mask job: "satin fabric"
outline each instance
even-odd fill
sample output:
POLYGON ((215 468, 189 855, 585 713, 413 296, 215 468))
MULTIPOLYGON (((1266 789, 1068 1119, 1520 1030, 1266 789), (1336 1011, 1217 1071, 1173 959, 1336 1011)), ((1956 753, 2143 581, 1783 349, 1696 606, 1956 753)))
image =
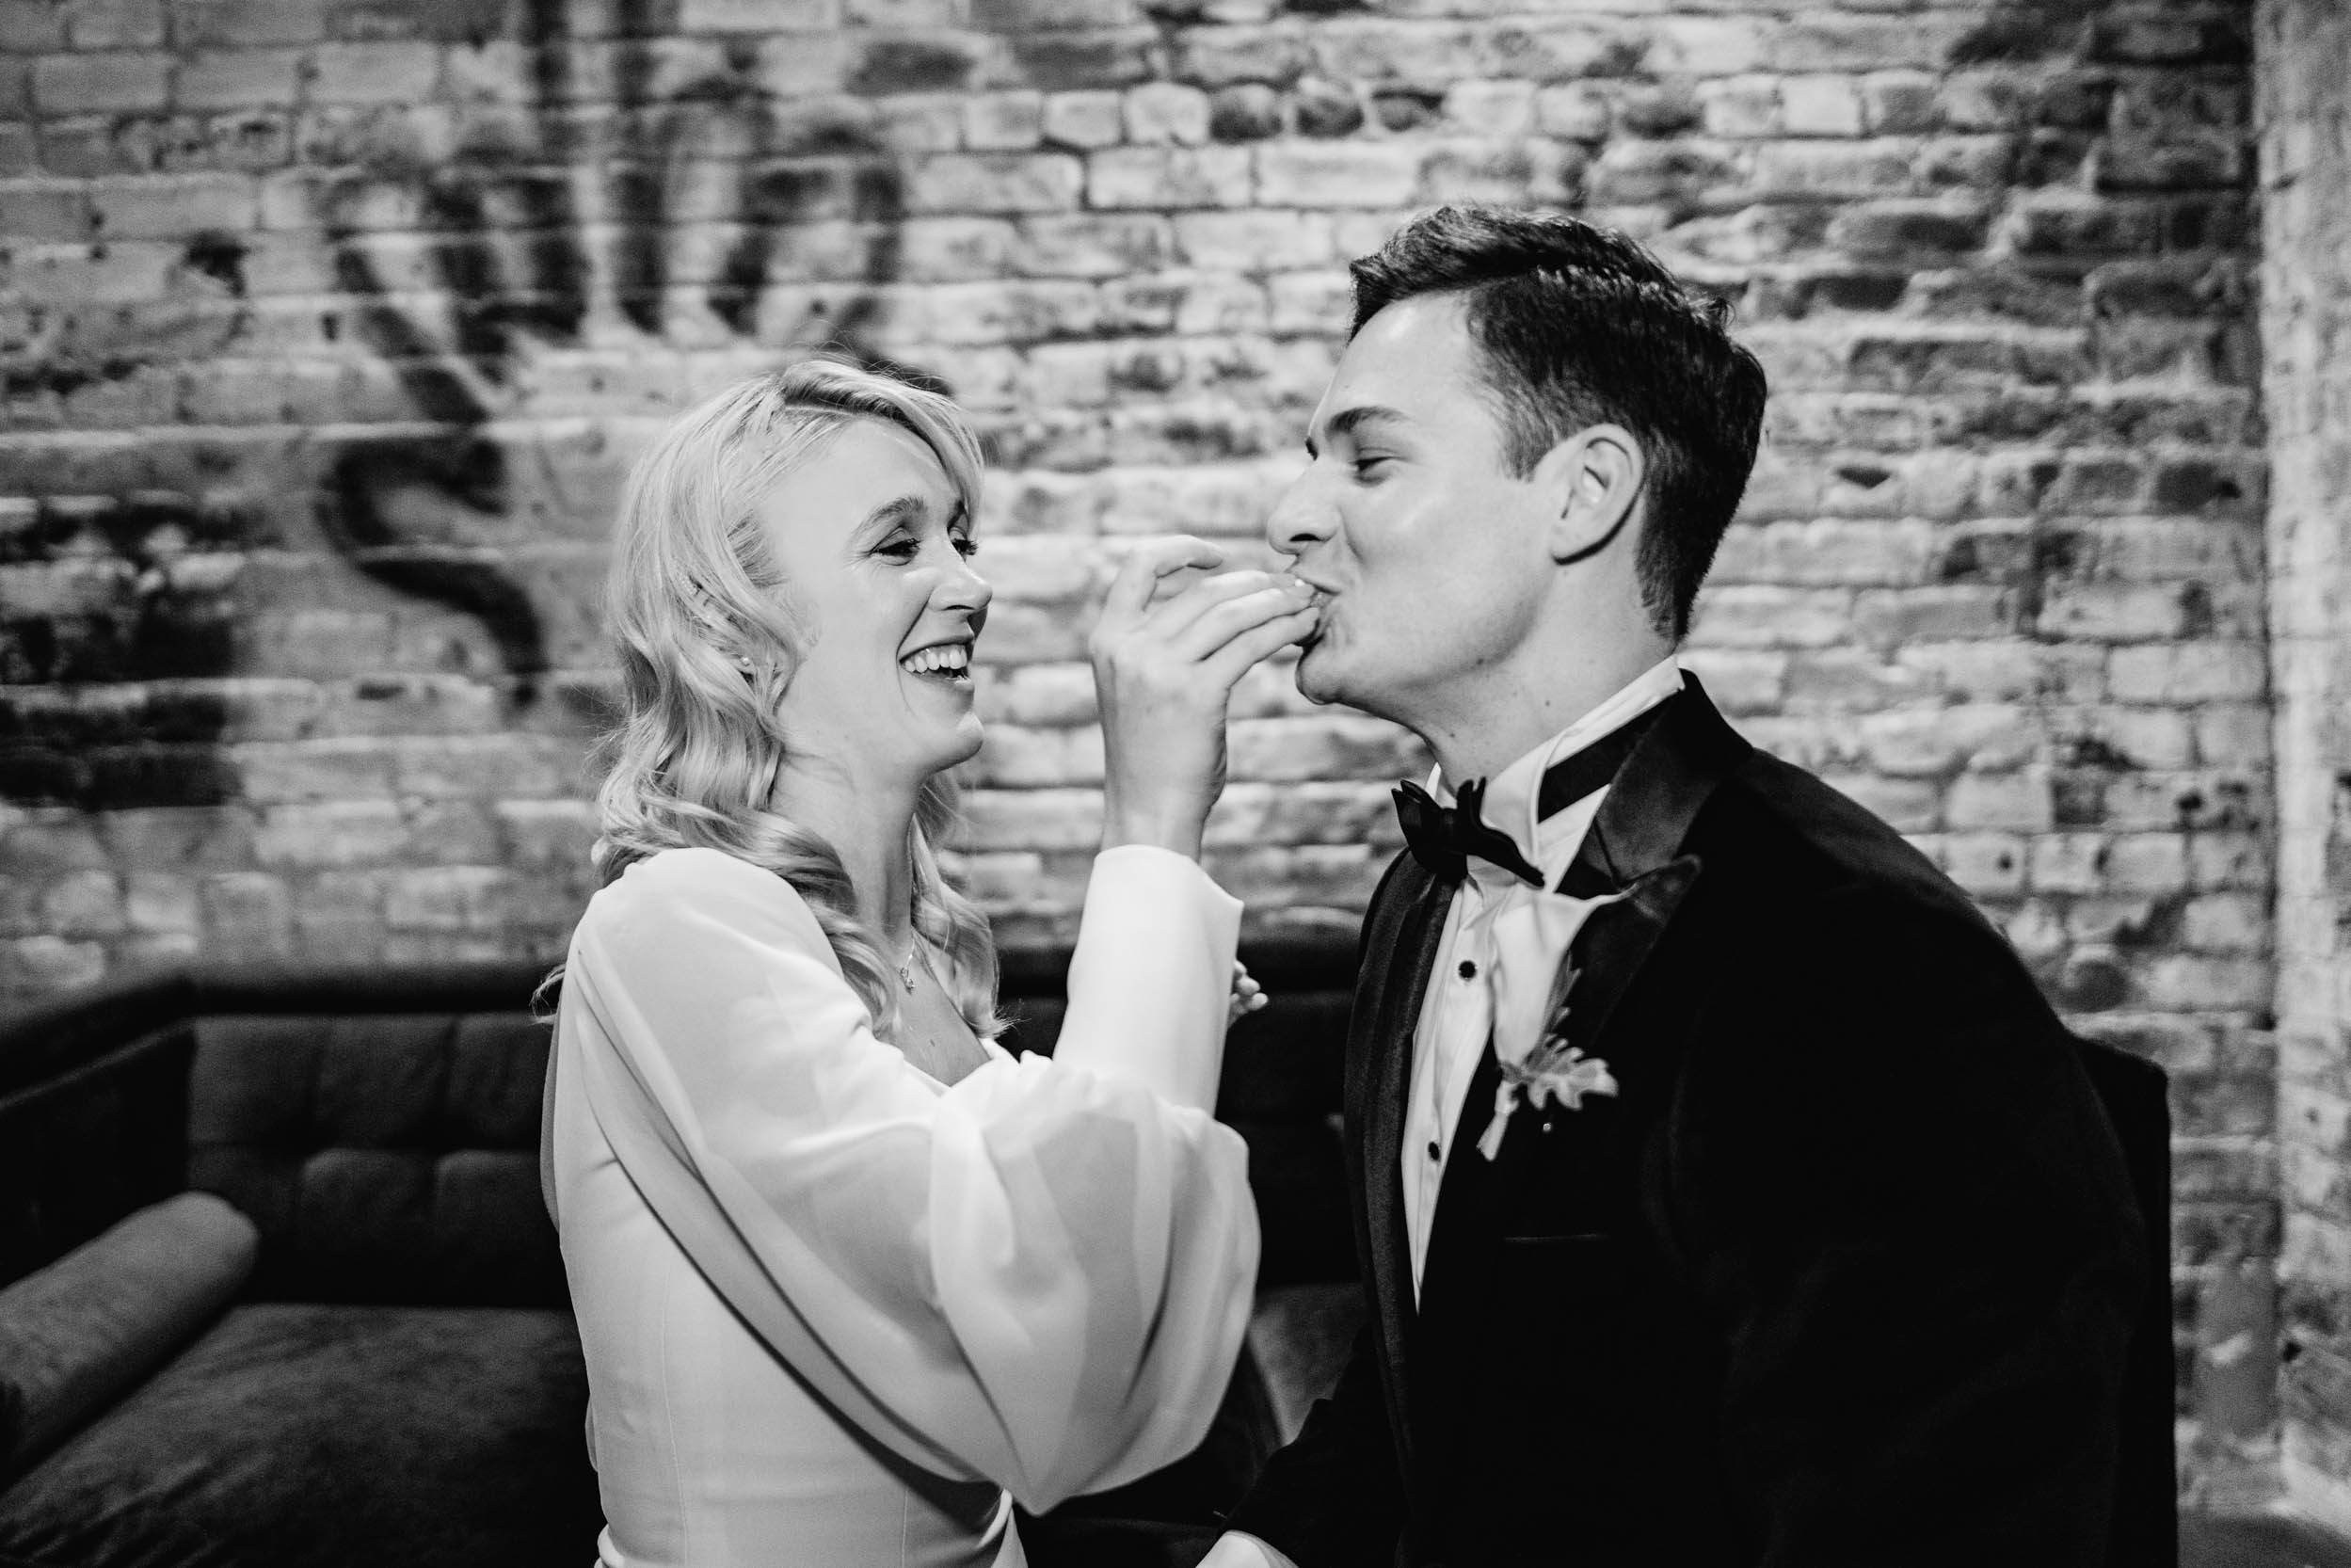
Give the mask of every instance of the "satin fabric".
POLYGON ((1241 1139, 1211 1119, 1239 908, 1188 859, 1138 845, 1099 856, 1088 893, 1057 1058, 992 1056, 952 1088, 927 1077, 877 1036, 803 899, 775 875, 711 850, 673 850, 635 864, 593 900, 571 943, 551 1088, 551 1185, 590 1374, 590 1439, 607 1518, 601 1560, 612 1568, 857 1563, 1015 1568, 1023 1561, 1008 1500, 1037 1510, 1158 1469, 1198 1444, 1229 1378, 1247 1320, 1258 1247, 1241 1139))

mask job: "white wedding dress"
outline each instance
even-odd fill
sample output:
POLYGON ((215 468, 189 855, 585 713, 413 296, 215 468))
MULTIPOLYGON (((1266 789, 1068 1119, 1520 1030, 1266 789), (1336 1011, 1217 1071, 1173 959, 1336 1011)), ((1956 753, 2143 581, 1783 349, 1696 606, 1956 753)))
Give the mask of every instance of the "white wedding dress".
POLYGON ((1191 860, 1134 846, 1097 858, 1068 983, 1069 1006, 1054 1061, 1001 1052, 949 1088, 877 1038, 803 899, 776 876, 712 850, 672 850, 635 864, 592 900, 569 948, 550 1085, 548 1177, 590 1376, 589 1440, 607 1523, 599 1546, 607 1568, 1019 1567, 1011 1499, 1039 1509, 1137 1477, 1186 1454, 1205 1432, 1233 1368, 1249 1310, 1258 1243, 1241 1139, 1211 1118, 1239 910, 1191 860))

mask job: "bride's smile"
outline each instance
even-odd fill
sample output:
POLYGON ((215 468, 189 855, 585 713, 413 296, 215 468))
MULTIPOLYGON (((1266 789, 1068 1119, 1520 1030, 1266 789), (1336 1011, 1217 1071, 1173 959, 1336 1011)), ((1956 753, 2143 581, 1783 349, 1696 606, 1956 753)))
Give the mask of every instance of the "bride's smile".
POLYGON ((781 476, 759 508, 762 535, 804 632, 780 708, 783 724, 808 755, 855 771, 857 786, 891 789, 965 760, 979 749, 983 729, 974 709, 973 659, 993 590, 970 565, 978 546, 963 497, 935 455, 912 432, 865 419, 838 429, 810 458, 781 476))

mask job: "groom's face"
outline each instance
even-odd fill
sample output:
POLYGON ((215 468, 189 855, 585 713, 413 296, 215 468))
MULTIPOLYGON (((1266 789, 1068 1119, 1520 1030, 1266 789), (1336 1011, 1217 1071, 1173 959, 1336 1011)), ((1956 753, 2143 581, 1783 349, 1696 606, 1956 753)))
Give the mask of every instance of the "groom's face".
POLYGON ((1300 691, 1315 702, 1342 702, 1406 724, 1427 736, 1457 718, 1481 689, 1507 683, 1513 655, 1525 647, 1553 571, 1543 544, 1543 508, 1537 485, 1512 477, 1505 462, 1502 432, 1457 298, 1426 294, 1397 301, 1367 321, 1345 352, 1308 429, 1309 466, 1279 499, 1266 525, 1269 541, 1326 600, 1317 634, 1304 645, 1296 673, 1300 691))

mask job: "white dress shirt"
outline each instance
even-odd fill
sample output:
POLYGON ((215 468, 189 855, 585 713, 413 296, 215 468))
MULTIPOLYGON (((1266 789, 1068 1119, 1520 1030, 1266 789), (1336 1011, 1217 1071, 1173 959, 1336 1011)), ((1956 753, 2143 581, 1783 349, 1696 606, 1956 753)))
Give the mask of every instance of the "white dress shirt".
MULTIPOLYGON (((1414 1290, 1417 1300, 1438 1195, 1471 1080, 1491 1037, 1498 1052, 1512 1056, 1531 1047, 1554 972, 1583 917, 1604 901, 1574 899, 1535 889, 1510 872, 1473 856, 1452 903, 1416 1027, 1399 1167, 1414 1290)), ((1560 732, 1511 763, 1489 783, 1480 808, 1481 821, 1511 838, 1549 886, 1557 885, 1607 793, 1605 786, 1540 822, 1535 815, 1542 778, 1552 767, 1663 702, 1682 688, 1680 665, 1669 656, 1560 732)), ((1439 773, 1431 776, 1430 793, 1449 806, 1454 792, 1439 773)))
MULTIPOLYGON (((1491 1035, 1498 1052, 1514 1053, 1532 1046, 1552 977, 1583 917, 1607 900, 1579 900, 1534 889, 1511 873, 1474 857, 1450 906, 1416 1027, 1399 1165, 1415 1298, 1417 1302, 1439 1190, 1471 1079, 1491 1035)), ((1480 821, 1509 835, 1550 888, 1567 869, 1607 794, 1605 786, 1540 822, 1536 815, 1542 778, 1552 767, 1646 712, 1683 688, 1680 664, 1670 655, 1545 743, 1512 762, 1490 781, 1480 805, 1480 821)), ((1295 1568, 1287 1555, 1245 1531, 1223 1534, 1199 1568, 1295 1568)), ((1455 793, 1438 771, 1431 776, 1429 791, 1442 805, 1453 805, 1455 793)))

